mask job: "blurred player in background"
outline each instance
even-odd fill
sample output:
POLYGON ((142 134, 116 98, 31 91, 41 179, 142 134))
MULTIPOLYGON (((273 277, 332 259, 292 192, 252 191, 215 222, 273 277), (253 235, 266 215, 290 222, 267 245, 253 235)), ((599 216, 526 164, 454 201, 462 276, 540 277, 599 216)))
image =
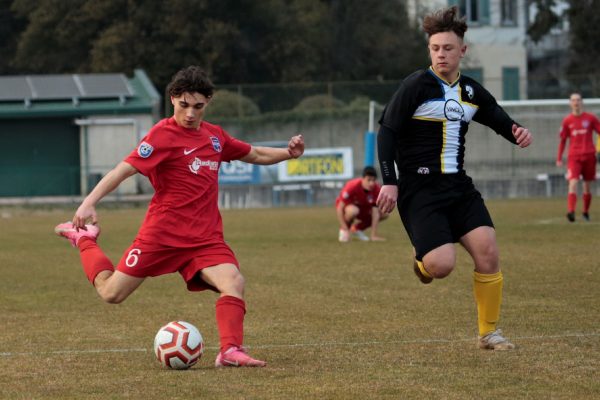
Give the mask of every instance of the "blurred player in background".
POLYGON ((251 358, 243 347, 243 325, 246 308, 244 300, 244 279, 239 270, 239 264, 233 252, 224 240, 221 216, 218 209, 218 171, 222 162, 237 160, 255 164, 271 164, 301 156, 305 150, 302 135, 292 137, 287 148, 255 147, 232 137, 221 128, 203 120, 205 111, 212 98, 214 86, 203 70, 191 65, 175 74, 167 89, 174 108, 174 115, 157 123, 143 139, 136 149, 103 178, 78 208, 71 222, 60 224, 55 228, 57 234, 67 239, 78 248, 85 273, 102 299, 109 303, 120 303, 139 287, 146 277, 180 272, 190 291, 210 289, 221 294, 216 303, 216 317, 220 340, 220 351, 215 362, 215 366, 240 366, 263 367, 265 362, 251 358), (144 221, 132 245, 126 251, 115 268, 96 242, 100 232, 95 206, 105 196, 116 188, 123 180, 137 173, 147 176, 155 190, 144 221))
POLYGON ((380 212, 376 204, 376 200, 380 190, 380 186, 377 182, 377 172, 372 166, 366 166, 363 171, 362 177, 353 179, 347 182, 336 199, 336 212, 338 221, 340 226, 338 240, 341 242, 349 242, 352 235, 363 241, 383 241, 385 239, 377 235, 377 230, 379 222, 387 218, 388 214, 380 212), (369 238, 363 231, 371 227, 371 233, 369 238))
POLYGON ((530 132, 513 121, 497 103, 493 96, 476 81, 460 74, 460 62, 467 51, 463 39, 467 26, 465 19, 459 17, 457 7, 451 7, 426 15, 423 21, 423 29, 427 34, 431 65, 428 69, 417 71, 405 79, 384 110, 380 122, 378 137, 378 151, 383 179, 383 184, 377 203, 382 212, 391 212, 397 203, 402 221, 413 245, 415 254, 414 271, 423 284, 445 277, 451 273, 456 263, 456 249, 454 243, 459 242, 467 251, 474 261, 474 293, 478 314, 479 347, 483 349, 509 350, 515 347, 497 328, 502 297, 503 276, 500 270, 494 225, 482 198, 463 168, 465 148, 465 137, 469 123, 473 120, 490 127, 507 140, 521 147, 530 146, 532 139, 530 132), (394 162, 398 165, 400 176, 396 176, 394 162))
POLYGON ((583 181, 583 209, 582 216, 585 221, 590 221, 589 212, 592 198, 592 194, 590 190, 591 184, 596 178, 596 157, 594 153, 598 153, 598 159, 600 163, 600 138, 595 149, 593 139, 593 131, 600 135, 600 122, 596 116, 583 110, 583 101, 580 93, 571 93, 570 102, 571 113, 564 118, 559 133, 560 138, 556 163, 557 167, 563 166, 562 159, 567 140, 569 141, 569 148, 567 158, 567 174, 568 186, 567 209, 567 218, 570 222, 574 222, 577 199, 577 184, 581 177, 583 181))

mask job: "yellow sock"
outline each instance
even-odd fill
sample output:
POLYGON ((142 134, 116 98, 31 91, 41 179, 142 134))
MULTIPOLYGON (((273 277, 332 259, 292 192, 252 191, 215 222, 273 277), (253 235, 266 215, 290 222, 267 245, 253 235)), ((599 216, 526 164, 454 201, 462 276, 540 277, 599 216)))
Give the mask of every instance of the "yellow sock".
POLYGON ((475 300, 477 305, 479 335, 482 336, 495 330, 499 317, 502 298, 503 278, 502 271, 492 274, 482 274, 474 271, 474 284, 473 288, 475 300))
POLYGON ((432 278, 432 276, 425 270, 423 262, 415 259, 416 262, 419 269, 424 276, 428 278, 432 278))

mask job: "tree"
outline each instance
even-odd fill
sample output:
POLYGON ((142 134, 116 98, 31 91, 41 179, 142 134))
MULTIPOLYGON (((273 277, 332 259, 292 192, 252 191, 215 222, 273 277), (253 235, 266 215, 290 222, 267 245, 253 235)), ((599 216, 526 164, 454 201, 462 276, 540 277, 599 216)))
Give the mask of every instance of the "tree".
POLYGON ((600 64, 597 63, 600 58, 600 35, 598 35, 597 28, 600 24, 600 0, 571 0, 569 9, 567 11, 570 24, 571 55, 568 70, 572 74, 587 77, 592 85, 592 94, 595 96, 600 96, 600 64), (595 9, 595 13, 590 11, 595 9))
POLYGON ((527 33, 532 40, 537 43, 554 27, 558 25, 560 21, 560 17, 552 10, 556 5, 555 0, 532 0, 528 3, 535 4, 537 11, 533 23, 527 28, 527 33))
POLYGON ((154 1, 132 0, 0 0, 0 21, 7 24, 0 24, 0 49, 6 49, 0 62, 1 72, 11 68, 22 73, 44 73, 124 72, 130 75, 137 67, 145 70, 161 91, 176 71, 189 64, 202 65, 217 84, 346 80, 399 79, 427 62, 424 37, 408 21, 403 1, 393 0, 173 0, 154 1))
POLYGON ((376 79, 384 77, 397 79, 406 75, 416 68, 421 67, 427 63, 426 41, 423 35, 409 23, 404 3, 392 0, 369 1, 359 0, 330 0, 331 42, 330 79, 376 79))
POLYGON ((0 58, 0 74, 13 74, 17 72, 10 62, 16 53, 18 34, 26 28, 26 19, 17 15, 11 8, 12 0, 0 0, 0 54, 2 55, 0 58))
POLYGON ((536 5, 538 13, 534 22, 528 30, 529 35, 536 43, 544 36, 563 18, 567 18, 569 25, 569 35, 570 43, 568 71, 572 84, 577 87, 585 86, 585 80, 591 83, 592 93, 595 97, 600 95, 600 66, 597 62, 600 57, 600 38, 595 27, 600 26, 600 13, 594 11, 600 10, 600 0, 567 0, 568 8, 563 15, 559 15, 552 9, 557 3, 553 0, 532 0, 531 3, 536 5))

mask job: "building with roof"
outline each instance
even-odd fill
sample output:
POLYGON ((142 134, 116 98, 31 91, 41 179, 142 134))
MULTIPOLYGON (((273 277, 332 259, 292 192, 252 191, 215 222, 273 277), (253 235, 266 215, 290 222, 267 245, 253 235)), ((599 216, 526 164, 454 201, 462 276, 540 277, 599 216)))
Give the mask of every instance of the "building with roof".
MULTIPOLYGON (((86 195, 102 176, 126 156, 159 118, 161 97, 143 70, 136 70, 131 78, 119 73, 99 74, 0 76, 0 197, 86 195)), ((136 194, 138 183, 134 178, 122 184, 119 189, 121 194, 136 194)))
POLYGON ((526 0, 408 0, 407 5, 411 20, 418 21, 428 12, 444 7, 457 5, 462 15, 466 17, 469 27, 464 39, 468 47, 467 54, 462 63, 461 72, 475 79, 481 83, 499 100, 518 100, 527 98, 527 51, 526 46, 527 36, 528 12, 526 0))

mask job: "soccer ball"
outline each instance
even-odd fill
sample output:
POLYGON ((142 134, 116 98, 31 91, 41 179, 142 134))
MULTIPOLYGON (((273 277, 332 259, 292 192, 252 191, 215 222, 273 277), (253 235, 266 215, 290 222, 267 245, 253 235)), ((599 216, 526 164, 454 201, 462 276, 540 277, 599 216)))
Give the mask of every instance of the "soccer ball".
POLYGON ((172 321, 159 329, 154 340, 154 349, 156 356, 160 363, 167 367, 174 369, 186 369, 197 363, 202 355, 204 347, 203 339, 198 329, 193 325, 184 321, 172 321))

